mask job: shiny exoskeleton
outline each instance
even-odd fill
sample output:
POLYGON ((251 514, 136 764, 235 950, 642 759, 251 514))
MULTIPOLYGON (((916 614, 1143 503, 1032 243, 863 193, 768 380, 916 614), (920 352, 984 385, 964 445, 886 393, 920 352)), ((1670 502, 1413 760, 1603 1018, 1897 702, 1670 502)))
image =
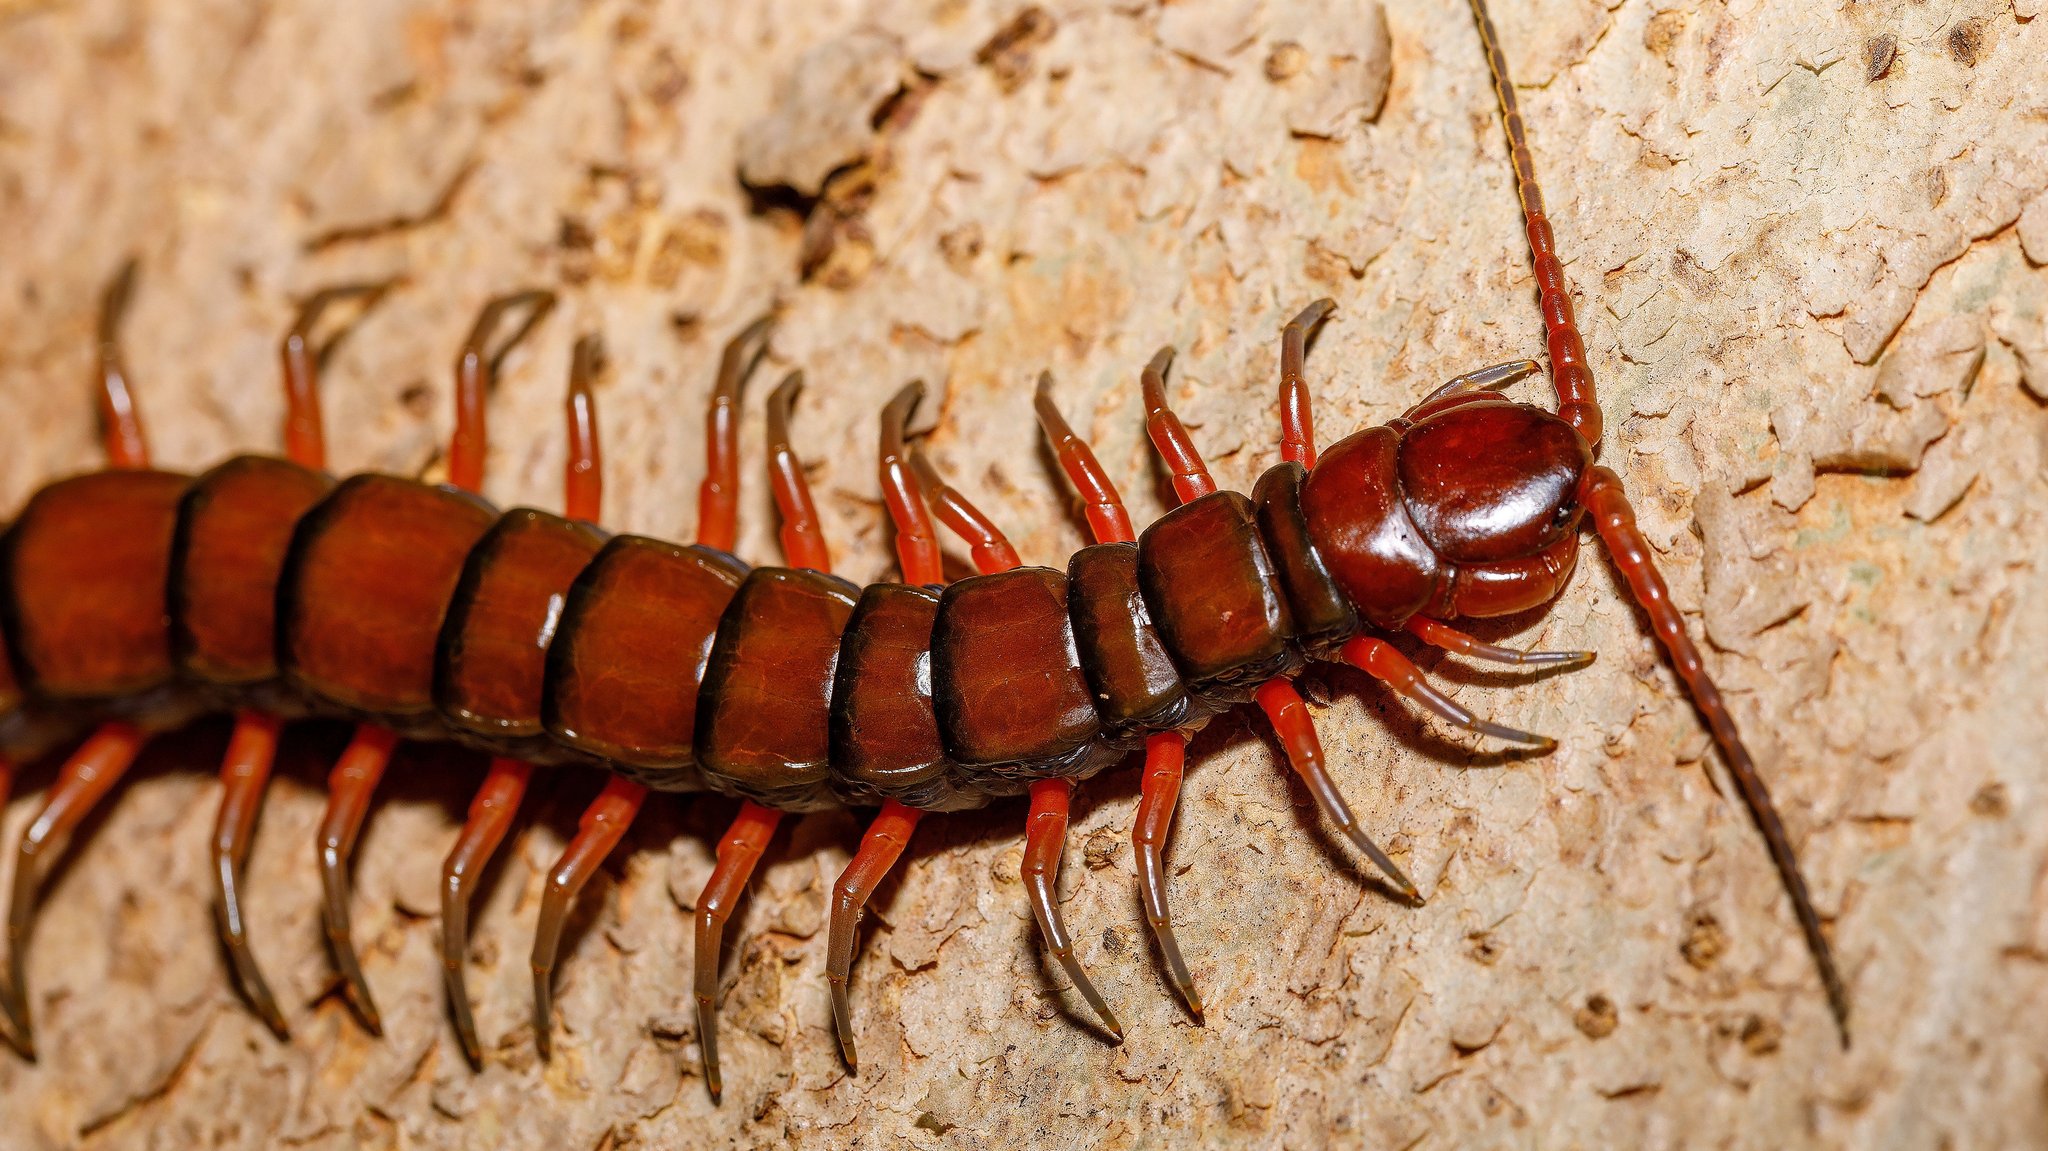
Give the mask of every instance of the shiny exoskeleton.
POLYGON ((834 575, 787 431, 797 374, 770 398, 771 459, 789 567, 750 567, 734 556, 736 404, 769 336, 765 319, 728 346, 706 424, 710 457, 695 544, 608 533, 598 527, 598 464, 590 383, 600 368, 595 341, 580 343, 572 377, 567 515, 523 508, 501 513, 480 498, 484 392, 497 363, 552 303, 544 292, 491 302, 458 360, 458 420, 446 485, 378 474, 336 481, 325 471, 307 330, 329 302, 383 291, 354 286, 315 297, 285 345, 289 458, 239 456, 195 478, 151 469, 113 334, 130 277, 110 292, 100 341, 111 470, 60 480, 35 493, 0 538, 0 765, 40 754, 94 724, 23 842, 9 924, 13 971, 4 1002, 17 1045, 30 1049, 22 953, 41 868, 151 734, 206 710, 237 712, 219 832, 223 930, 246 992, 280 1035, 286 1026, 247 948, 235 887, 281 720, 316 713, 363 725, 335 772, 321 844, 328 930, 352 1000, 373 1030, 379 1022, 348 935, 347 863, 371 795, 397 738, 452 740, 497 756, 445 874, 446 961, 456 1023, 472 1061, 481 1059, 461 977, 470 887, 511 820, 532 764, 603 769, 610 779, 549 881, 534 952, 537 1040, 549 1043, 549 977, 567 906, 650 792, 716 792, 745 800, 697 911, 699 1039, 717 1093, 717 957, 727 914, 781 815, 850 805, 882 807, 836 892, 828 966, 844 1054, 854 1060, 846 984, 859 910, 920 817, 1030 794, 1026 884, 1045 939, 1112 1036, 1121 1028, 1074 958, 1052 889, 1072 786, 1144 749, 1147 770, 1136 830, 1142 896, 1175 984, 1198 1017, 1202 1007, 1171 930, 1160 860, 1187 734, 1219 710, 1256 700, 1324 812, 1407 898, 1420 894, 1361 830, 1332 781, 1291 677, 1312 659, 1345 659, 1451 723, 1544 750, 1551 742, 1478 719, 1436 690, 1382 637, 1399 631, 1471 656, 1524 664, 1584 662, 1584 653, 1517 653, 1477 642, 1443 621, 1517 613, 1555 599, 1573 570, 1587 513, 1694 695, 1777 861, 1840 1018, 1847 1004, 1776 813, 1642 543, 1615 473, 1596 465, 1601 416, 1492 23, 1474 0, 1506 122, 1533 255, 1559 411, 1503 400, 1490 390, 1538 367, 1523 360, 1457 378, 1388 425, 1355 433, 1316 455, 1302 370, 1307 340, 1335 306, 1320 300, 1282 332, 1282 458, 1247 495, 1218 490, 1164 395, 1170 348, 1143 372, 1148 426, 1183 502, 1138 536, 1089 449, 1065 426, 1042 381, 1038 411, 1064 468, 1083 493, 1096 539, 1060 569, 1020 566, 998 530, 902 443, 915 385, 883 413, 882 472, 905 580, 859 587, 834 575), (971 542, 980 574, 942 584, 929 508, 971 542), (491 351, 500 320, 523 309, 526 323, 491 351))

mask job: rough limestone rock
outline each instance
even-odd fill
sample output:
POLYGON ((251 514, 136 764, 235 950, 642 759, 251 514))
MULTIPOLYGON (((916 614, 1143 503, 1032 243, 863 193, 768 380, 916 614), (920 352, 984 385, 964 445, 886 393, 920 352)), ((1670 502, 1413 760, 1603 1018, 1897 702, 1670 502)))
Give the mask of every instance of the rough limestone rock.
MULTIPOLYGON (((206 844, 225 729, 217 721, 161 741, 51 883, 28 960, 43 1059, 0 1056, 0 1142, 11 1148, 993 1146, 2008 1148, 2048 1146, 2048 481, 2048 38, 2038 0, 1794 4, 1497 0, 1610 429, 1605 446, 1782 806, 1858 1004, 1854 1047, 1842 1051, 1777 880, 1696 719, 1597 549, 1553 608, 1478 629, 1509 644, 1597 650, 1585 672, 1528 678, 1408 648, 1464 704, 1561 741, 1542 759, 1475 744, 1340 670, 1308 678, 1333 769, 1366 823, 1428 895, 1419 910, 1391 900, 1320 823, 1261 724, 1234 713, 1199 735, 1170 852, 1173 904, 1209 1013, 1199 1026, 1171 996, 1134 899, 1129 768, 1082 789, 1060 886, 1082 957, 1124 1017, 1130 1041, 1109 1047, 1038 947, 1018 881, 1021 805, 928 822, 867 920, 854 986, 863 1070, 850 1079, 835 1050, 822 971, 826 898, 862 817, 807 816, 779 836, 727 943, 723 1106, 706 1098, 688 992, 691 909, 732 802, 658 799, 585 895, 560 972, 553 1062, 535 1057, 526 958, 543 875, 598 781, 544 778, 479 907, 471 974, 489 1058, 472 1073, 447 1022, 438 966, 437 874, 482 763, 426 748, 396 764, 360 849, 355 919, 387 1033, 373 1040, 344 1008, 317 925, 313 830, 340 729, 315 725, 292 737, 253 852, 251 931, 295 1030, 277 1043, 236 995, 213 932, 206 844)), ((767 371, 807 371, 795 423, 840 571, 865 581, 892 570, 873 463, 877 408, 910 378, 933 383, 931 455, 1009 529, 1027 562, 1058 563, 1084 539, 1077 505, 1033 431, 1029 387, 1042 368, 1143 521, 1167 492, 1142 436, 1136 371, 1161 343, 1181 350, 1170 390, 1222 483, 1244 490, 1275 459, 1277 329, 1316 295, 1341 306, 1309 358, 1323 439, 1390 417, 1448 376, 1542 348, 1499 123, 1469 15, 1457 0, 583 2, 0 0, 0 507, 54 476, 99 465, 89 388, 97 290, 130 252, 143 270, 125 341, 157 458, 180 469, 279 445, 276 343, 303 294, 349 278, 404 277, 335 355, 323 389, 335 467, 439 474, 456 344, 489 294, 543 284, 564 298, 494 395, 488 495, 502 506, 559 504, 562 388, 574 336, 602 332, 612 365, 600 391, 610 525, 684 539, 692 532, 704 403, 721 341, 770 306, 782 312, 767 371)), ((776 558, 757 385, 746 409, 746 557, 776 558)), ((54 768, 26 771, 0 830, 14 843, 54 768)))

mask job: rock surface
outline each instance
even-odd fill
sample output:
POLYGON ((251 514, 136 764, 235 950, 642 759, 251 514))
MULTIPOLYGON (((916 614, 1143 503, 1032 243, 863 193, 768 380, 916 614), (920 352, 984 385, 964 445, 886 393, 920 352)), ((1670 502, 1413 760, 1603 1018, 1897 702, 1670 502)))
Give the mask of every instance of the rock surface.
MULTIPOLYGON (((436 876, 481 764, 425 751, 399 761, 361 846, 355 918, 387 1032, 372 1040, 342 1006, 318 928, 312 836, 339 731, 315 726, 291 740, 254 849, 251 929, 295 1032, 275 1042, 233 992, 213 933, 206 856, 224 728, 206 724, 160 744, 55 877, 28 956, 43 1060, 0 1057, 0 1127, 10 1148, 925 1146, 2012 1147, 2048 1145, 2048 611, 2048 72, 2039 3, 1498 3, 1608 421, 1607 448, 1784 810, 1859 1007, 1854 1048, 1841 1050, 1777 881, 1692 712, 1597 550, 1553 609, 1479 629, 1510 644, 1596 649, 1588 671, 1531 680, 1417 652, 1426 669, 1475 711, 1560 738, 1549 758, 1506 756, 1418 716, 1353 674, 1315 673, 1323 741, 1356 809, 1429 897, 1412 910, 1361 877, 1250 717, 1226 716, 1197 738, 1171 851, 1173 906, 1210 1014, 1198 1027, 1170 995, 1133 897, 1128 768, 1082 790, 1061 883, 1082 957, 1124 1017, 1130 1041, 1107 1047, 1038 948, 1018 881, 1020 805, 927 823, 866 925, 854 989, 864 1064, 854 1080, 835 1054, 822 970, 826 895, 860 827, 849 814, 806 817, 778 838, 727 943, 724 1105, 713 1107, 697 1074, 689 914, 731 802, 658 800, 586 894, 559 977, 554 1061, 533 1055, 526 956, 543 875, 597 782, 568 774, 542 784, 479 909, 473 972, 488 1066, 470 1071, 447 1024, 437 963, 436 876)), ((611 526, 686 539, 701 467, 701 408, 722 340, 768 306, 783 311, 768 369, 807 371, 795 425, 841 571, 868 580, 892 569, 873 467, 876 410, 907 379, 939 385, 930 452, 1042 564, 1082 543, 1079 510, 1034 434, 1029 385, 1043 367, 1142 522, 1166 491, 1143 441, 1136 370, 1161 342, 1180 348, 1172 395, 1223 484, 1244 489, 1274 460, 1277 329, 1315 295, 1341 304, 1309 358, 1323 439, 1390 417, 1445 377, 1542 347, 1499 124, 1469 16, 1456 0, 1020 3, 1010 0, 521 3, 0 0, 0 507, 60 473, 98 466, 88 387, 96 292, 127 253, 143 265, 126 347, 158 460, 185 469, 278 444, 277 341, 303 293, 350 278, 405 277, 333 358, 323 397, 337 469, 440 472, 454 348, 485 297, 536 283, 565 297, 493 397, 489 496, 502 505, 559 503, 562 381, 575 335, 602 331, 612 367, 600 390, 611 526)), ((775 558, 757 388, 747 407, 747 558, 775 558)), ((15 843, 52 769, 26 771, 3 828, 15 843)))

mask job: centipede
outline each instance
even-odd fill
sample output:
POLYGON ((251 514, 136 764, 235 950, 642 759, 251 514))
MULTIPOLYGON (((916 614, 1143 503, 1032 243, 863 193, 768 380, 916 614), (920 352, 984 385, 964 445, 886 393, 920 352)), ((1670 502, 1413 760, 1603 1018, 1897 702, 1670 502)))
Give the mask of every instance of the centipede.
POLYGON ((20 764, 70 749, 17 846, 1 1004, 9 1043, 32 1060, 38 1043, 25 965, 41 884, 149 741, 206 715, 233 715, 210 854, 220 937, 248 1006, 284 1042, 291 1030, 249 943, 245 866, 284 724, 316 716, 356 725, 332 770, 316 845, 324 930, 348 1005, 371 1034, 383 1024, 351 932, 351 858, 399 742, 452 741, 492 757, 442 872, 440 933, 449 1015, 471 1066, 485 1060, 465 978, 471 903, 538 770, 601 773, 604 785, 546 878, 531 949, 533 1034, 544 1059, 557 1021, 552 991, 565 924, 578 896, 655 792, 739 800, 693 915, 695 1033, 709 1095, 720 1098, 719 967, 729 919, 778 826, 790 816, 842 808, 863 812, 867 827, 831 893, 824 976, 845 1068, 859 1073, 851 974, 865 907, 926 818, 1023 800, 1022 889, 1043 942, 1108 1043, 1123 1042, 1123 1025, 1080 961, 1056 891, 1075 791, 1103 771, 1142 764, 1132 841, 1140 906, 1168 982, 1198 1023, 1204 1002, 1174 926, 1166 852, 1193 732, 1234 707, 1262 716, 1323 819, 1395 897, 1427 914, 1423 896, 1348 805, 1295 679, 1311 663, 1345 663, 1444 724, 1541 755, 1554 741, 1479 717, 1436 686, 1391 640, 1398 636, 1472 660, 1563 672, 1587 664, 1592 652, 1521 650, 1481 641, 1456 624, 1540 609, 1564 592, 1587 537, 1604 549, 1709 734, 1776 870, 1845 1048, 1850 999, 1770 793, 1669 592, 1616 471, 1600 464, 1603 415, 1505 57, 1485 0, 1470 0, 1511 159, 1546 341, 1546 360, 1518 359, 1455 376, 1392 420, 1317 448, 1307 367, 1309 344, 1339 310, 1332 298, 1310 302, 1279 332, 1279 462, 1246 494, 1221 489, 1167 397, 1175 350, 1165 346, 1138 372, 1147 432, 1179 505, 1138 532, 1106 470, 1061 413, 1052 375, 1039 375, 1034 408, 1048 447, 1079 498, 1092 541, 1061 568, 1024 566, 1000 526, 922 452, 911 428, 925 385, 906 384, 878 415, 875 462, 902 578, 859 587, 837 575, 792 433, 804 372, 792 370, 767 397, 768 461, 784 566, 751 566, 738 557, 740 404, 778 323, 772 310, 729 337, 710 395, 695 540, 686 544, 604 530, 594 381, 605 365, 601 335, 580 335, 567 374, 563 508, 499 510, 481 498, 490 385, 505 358, 555 307, 551 291, 528 287, 490 300, 459 349, 446 481, 327 471, 319 374, 357 315, 380 305, 392 283, 344 283, 307 297, 282 344, 283 455, 242 454, 196 476, 155 468, 121 345, 120 318, 142 279, 131 262, 101 300, 97 392, 108 466, 42 486, 0 535, 0 799, 20 764), (948 582, 941 563, 940 526, 966 545, 975 572, 948 582), (1547 373, 1555 405, 1509 401, 1502 388, 1547 373))

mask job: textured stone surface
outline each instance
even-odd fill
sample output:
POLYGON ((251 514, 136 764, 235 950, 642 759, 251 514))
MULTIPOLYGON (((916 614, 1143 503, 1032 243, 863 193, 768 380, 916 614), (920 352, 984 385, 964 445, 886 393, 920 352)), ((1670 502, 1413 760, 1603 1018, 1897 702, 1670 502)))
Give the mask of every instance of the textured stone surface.
MULTIPOLYGON (((54 881, 29 957, 44 1059, 0 1058, 0 1128, 9 1147, 1143 1146, 2021 1147, 2048 1144, 2048 709, 2047 272, 2048 44, 2036 3, 1499 3, 1608 419, 1607 449, 1784 808, 1859 1007, 1856 1046, 1843 1053, 1766 856, 1609 566, 1591 551, 1555 609, 1483 629, 1516 644, 1597 649, 1592 669, 1533 682, 1418 653, 1475 710, 1561 739, 1543 760, 1479 748, 1342 672, 1316 676, 1325 744, 1355 807, 1430 897, 1418 911, 1361 882, 1250 719, 1226 716, 1199 737, 1171 850, 1173 900, 1210 1016, 1196 1027, 1172 999, 1135 906, 1128 769, 1083 790, 1061 884, 1081 951, 1131 1032, 1119 1050, 1075 1020, 1082 1007, 1039 955, 1016 875, 1022 808, 930 821, 872 910, 855 979, 863 1076, 848 1080, 833 1047, 822 970, 824 898, 859 829, 844 813, 804 818, 778 839, 728 944, 724 1106, 711 1106, 696 1071, 687 916, 730 802, 657 802, 587 895, 561 971, 554 1062, 533 1056, 525 959, 544 870, 597 783, 567 776, 543 784, 479 912, 473 978, 490 1060, 473 1075, 446 1024, 437 965, 436 873, 481 764, 422 753, 400 761, 361 847, 356 918, 387 1036, 371 1040, 340 1005, 318 931, 312 836, 336 730, 294 738, 254 848, 252 931, 296 1031, 277 1044, 231 991, 212 929, 206 857, 220 725, 165 741, 54 881)), ((1050 367, 1063 405, 1145 519, 1165 489, 1143 446, 1135 373, 1159 343, 1181 348, 1171 390, 1222 482, 1243 489, 1277 457, 1272 397, 1278 325, 1316 294, 1341 303, 1310 359, 1323 438, 1387 417, 1450 374, 1539 351, 1531 278, 1477 38, 1456 0, 1020 4, 1007 0, 271 4, 0 0, 0 506, 56 474, 97 465, 88 386, 96 290, 129 251, 144 264, 128 353, 159 459, 186 468, 278 443, 275 344, 300 294, 350 277, 406 277, 334 358, 324 390, 335 467, 433 474, 449 424, 450 358, 489 293, 544 283, 565 300, 495 395, 489 496, 501 503, 559 503, 561 387, 574 334, 601 329, 614 367, 600 391, 612 526, 686 538, 700 469, 700 411, 721 340, 771 303, 784 311, 769 367, 808 372, 795 423, 842 571, 865 580, 890 569, 873 471, 874 411, 907 378, 943 384, 930 450, 1039 563, 1081 543, 1078 511, 1030 428, 1030 380, 1050 367)), ((774 556, 757 393, 747 407, 747 557, 774 556)), ((28 771, 4 821, 11 845, 50 774, 28 771)))

